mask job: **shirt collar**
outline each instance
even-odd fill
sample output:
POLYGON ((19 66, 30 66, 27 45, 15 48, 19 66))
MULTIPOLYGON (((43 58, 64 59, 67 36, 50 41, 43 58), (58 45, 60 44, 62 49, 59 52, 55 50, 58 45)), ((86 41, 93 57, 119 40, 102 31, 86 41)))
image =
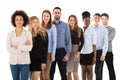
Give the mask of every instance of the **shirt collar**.
POLYGON ((60 24, 62 21, 60 19, 58 23, 54 22, 56 21, 54 19, 53 22, 55 24, 60 24))

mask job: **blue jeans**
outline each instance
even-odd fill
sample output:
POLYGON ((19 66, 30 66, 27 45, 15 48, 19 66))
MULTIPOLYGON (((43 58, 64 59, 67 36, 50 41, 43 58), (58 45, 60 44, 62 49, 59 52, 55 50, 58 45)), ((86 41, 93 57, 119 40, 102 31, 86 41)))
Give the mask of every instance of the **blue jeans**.
POLYGON ((29 64, 19 64, 15 65, 10 65, 10 67, 12 75, 13 80, 28 80, 29 72, 29 64))

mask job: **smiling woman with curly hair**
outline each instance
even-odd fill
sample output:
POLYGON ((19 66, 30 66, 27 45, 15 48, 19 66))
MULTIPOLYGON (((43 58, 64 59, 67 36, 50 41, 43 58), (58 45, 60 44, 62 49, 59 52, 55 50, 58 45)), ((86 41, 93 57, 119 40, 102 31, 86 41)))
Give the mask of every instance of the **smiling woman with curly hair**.
POLYGON ((29 66, 30 62, 29 51, 31 51, 32 47, 32 36, 30 32, 30 31, 24 29, 23 27, 27 26, 28 22, 29 24, 29 19, 27 15, 24 11, 20 10, 18 10, 14 12, 11 18, 11 22, 15 29, 12 31, 8 33, 7 42, 7 49, 10 54, 10 60, 9 60, 11 72, 12 74, 13 80, 28 80, 29 72, 29 66))

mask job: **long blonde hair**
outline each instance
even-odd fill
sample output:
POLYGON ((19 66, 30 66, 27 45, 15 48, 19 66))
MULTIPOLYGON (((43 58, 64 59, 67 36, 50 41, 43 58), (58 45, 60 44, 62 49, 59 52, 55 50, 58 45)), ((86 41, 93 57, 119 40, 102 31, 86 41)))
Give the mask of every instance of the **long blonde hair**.
POLYGON ((39 26, 37 30, 37 33, 41 35, 45 40, 47 35, 46 34, 46 30, 42 27, 41 27, 39 19, 37 16, 32 16, 31 15, 30 20, 28 27, 29 31, 32 33, 32 37, 34 37, 33 34, 35 33, 33 28, 32 26, 32 22, 35 18, 36 19, 39 21, 39 26))

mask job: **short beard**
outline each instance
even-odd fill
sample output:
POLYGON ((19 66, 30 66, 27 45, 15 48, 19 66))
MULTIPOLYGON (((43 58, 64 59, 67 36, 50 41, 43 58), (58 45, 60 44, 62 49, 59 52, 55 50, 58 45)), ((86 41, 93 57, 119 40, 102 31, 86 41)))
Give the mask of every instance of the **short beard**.
POLYGON ((55 18, 55 20, 59 20, 61 18, 59 17, 60 18, 55 18))

